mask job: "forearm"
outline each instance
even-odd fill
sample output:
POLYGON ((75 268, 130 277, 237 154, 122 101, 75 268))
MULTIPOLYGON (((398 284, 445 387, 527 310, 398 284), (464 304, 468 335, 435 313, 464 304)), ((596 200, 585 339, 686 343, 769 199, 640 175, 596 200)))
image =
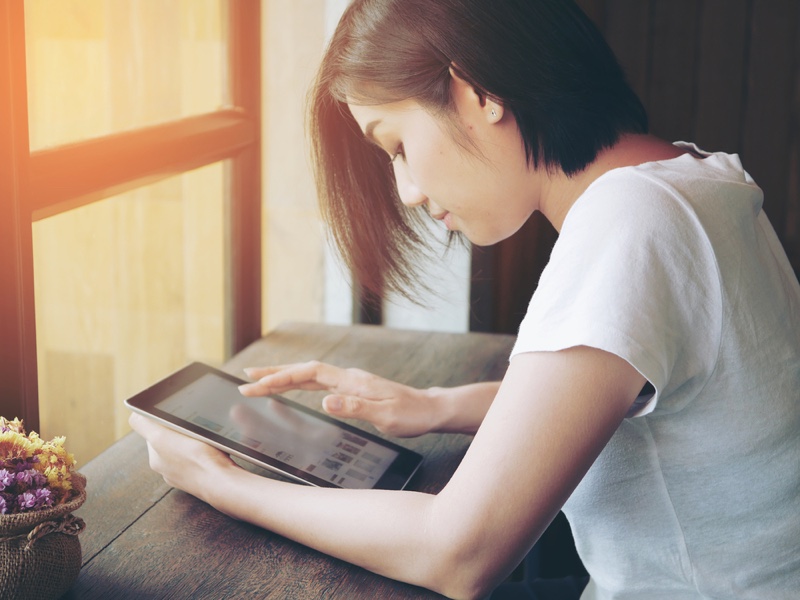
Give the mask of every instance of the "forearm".
POLYGON ((474 434, 482 422, 500 387, 500 382, 483 382, 450 388, 433 387, 426 391, 436 405, 438 417, 432 431, 447 433, 461 433, 474 434))
POLYGON ((330 555, 386 576, 430 588, 441 588, 441 577, 453 574, 436 565, 443 554, 428 517, 436 496, 414 492, 396 492, 381 490, 356 490, 317 488, 282 482, 258 476, 233 466, 213 475, 214 487, 204 490, 203 499, 229 516, 252 523, 330 555))
POLYGON ((441 506, 441 497, 410 491, 358 490, 313 487, 279 481, 254 474, 236 465, 226 454, 199 441, 166 428, 134 412, 130 418, 131 426, 147 440, 150 466, 162 475, 168 484, 191 494, 232 517, 265 528, 334 556, 387 576, 456 596, 464 596, 452 584, 467 576, 474 576, 476 569, 465 571, 454 566, 464 564, 459 553, 465 547, 469 551, 481 545, 476 542, 486 536, 464 536, 459 513, 464 503, 457 499, 441 506))

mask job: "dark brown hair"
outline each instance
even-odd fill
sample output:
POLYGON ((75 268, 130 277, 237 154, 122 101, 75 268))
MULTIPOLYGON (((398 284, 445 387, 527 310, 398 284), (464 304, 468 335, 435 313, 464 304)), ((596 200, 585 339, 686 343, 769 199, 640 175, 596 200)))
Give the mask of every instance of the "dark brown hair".
POLYGON ((515 117, 531 166, 561 170, 568 175, 577 173, 593 162, 600 150, 614 145, 622 133, 646 133, 648 120, 642 105, 628 85, 615 57, 595 27, 571 0, 354 0, 342 17, 322 61, 310 98, 309 134, 311 138, 316 180, 323 216, 330 226, 333 240, 360 286, 378 295, 388 290, 398 291, 413 299, 419 250, 425 244, 418 227, 421 211, 407 210, 400 201, 390 163, 383 152, 367 142, 346 105, 348 100, 360 104, 380 104, 413 98, 428 110, 454 121, 450 94, 451 66, 478 91, 498 101, 515 117))

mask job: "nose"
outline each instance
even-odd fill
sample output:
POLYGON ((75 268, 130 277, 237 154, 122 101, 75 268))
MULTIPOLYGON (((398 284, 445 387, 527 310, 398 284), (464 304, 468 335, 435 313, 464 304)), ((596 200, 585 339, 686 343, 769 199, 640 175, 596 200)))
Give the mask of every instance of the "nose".
POLYGON ((395 166, 394 171, 398 192, 400 199, 405 206, 411 208, 425 204, 428 200, 427 196, 423 193, 404 170, 395 166))

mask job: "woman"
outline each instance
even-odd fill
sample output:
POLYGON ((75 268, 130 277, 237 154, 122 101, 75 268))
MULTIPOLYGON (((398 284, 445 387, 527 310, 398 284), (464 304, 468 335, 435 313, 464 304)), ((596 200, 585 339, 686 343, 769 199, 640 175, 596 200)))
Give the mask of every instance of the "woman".
POLYGON ((169 482, 227 513, 376 572, 460 598, 485 597, 515 568, 562 506, 571 523, 578 550, 591 578, 581 598, 788 598, 800 588, 800 477, 797 466, 800 459, 800 287, 761 208, 762 194, 733 155, 707 153, 690 144, 671 144, 647 135, 646 116, 605 42, 581 11, 565 0, 355 0, 343 16, 323 61, 313 94, 311 127, 322 207, 336 241, 361 284, 377 294, 394 288, 412 296, 421 240, 414 221, 425 211, 477 245, 492 244, 513 234, 538 209, 561 234, 525 317, 503 382, 446 389, 415 390, 365 373, 318 363, 252 369, 244 395, 279 393, 293 388, 330 390, 323 407, 334 416, 363 418, 391 435, 410 436, 435 431, 476 433, 472 445, 450 482, 439 494, 313 489, 256 477, 236 467, 225 455, 133 415, 130 424, 148 440, 152 465, 169 482))

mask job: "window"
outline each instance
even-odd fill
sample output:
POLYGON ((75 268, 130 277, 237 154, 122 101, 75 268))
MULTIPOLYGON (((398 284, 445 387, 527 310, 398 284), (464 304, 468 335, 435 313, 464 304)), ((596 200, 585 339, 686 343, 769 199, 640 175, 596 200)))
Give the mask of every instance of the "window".
POLYGON ((70 450, 84 461, 129 431, 123 400, 190 361, 197 360, 219 366, 225 359, 224 184, 226 163, 219 162, 53 216, 33 222, 34 277, 40 421, 41 431, 48 435, 67 435, 70 450))
MULTIPOLYGON (((58 419, 45 436, 63 433, 61 423, 73 397, 82 411, 91 409, 86 394, 127 396, 166 373, 155 372, 191 357, 219 362, 261 335, 260 144, 260 2, 256 0, 179 0, 131 3, 114 0, 6 1, 0 3, 0 321, 0 415, 23 418, 30 430, 58 419), (147 337, 148 328, 164 332, 164 339, 181 338, 178 354, 160 360, 158 369, 148 368, 146 359, 129 368, 143 371, 136 382, 101 376, 118 372, 125 353, 107 352, 115 344, 143 351, 119 332, 126 327, 131 339, 147 337), (95 326, 80 350, 70 346, 81 340, 81 319, 114 322, 108 329, 95 326), (122 303, 127 279, 150 280, 154 302, 140 298, 148 288, 140 285, 122 303), (164 218, 176 232, 171 240, 158 233, 147 239, 148 226, 164 218), (79 383, 40 411, 39 398, 56 395, 71 378, 79 383), (164 255, 156 263, 162 272, 143 272, 142 254, 164 255), (136 317, 130 321, 115 319, 107 311, 126 309, 136 317), (201 248, 208 258, 197 259, 201 248)), ((81 437, 92 436, 85 411, 81 437)), ((147 351, 157 353, 160 347, 151 340, 147 351)), ((101 414, 102 421, 120 418, 101 414)))

